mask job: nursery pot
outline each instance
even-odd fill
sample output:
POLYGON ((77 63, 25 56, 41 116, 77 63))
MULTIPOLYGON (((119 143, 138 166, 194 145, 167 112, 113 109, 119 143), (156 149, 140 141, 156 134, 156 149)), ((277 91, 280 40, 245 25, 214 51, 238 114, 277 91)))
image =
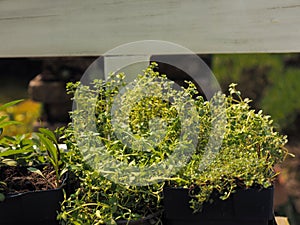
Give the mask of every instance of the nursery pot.
POLYGON ((213 194, 213 203, 204 203, 203 208, 201 212, 193 213, 189 202, 191 198, 189 195, 189 190, 184 188, 164 188, 164 225, 270 225, 275 224, 273 213, 273 201, 274 187, 263 189, 257 189, 253 188, 236 190, 238 191, 225 200, 221 200, 216 194, 213 194))
POLYGON ((56 219, 57 213, 60 209, 60 204, 63 200, 63 187, 66 182, 67 176, 65 176, 63 183, 59 188, 48 190, 30 191, 22 193, 10 194, 6 195, 4 201, 0 203, 0 225, 20 225, 22 224, 27 225, 56 225, 59 223, 56 219))

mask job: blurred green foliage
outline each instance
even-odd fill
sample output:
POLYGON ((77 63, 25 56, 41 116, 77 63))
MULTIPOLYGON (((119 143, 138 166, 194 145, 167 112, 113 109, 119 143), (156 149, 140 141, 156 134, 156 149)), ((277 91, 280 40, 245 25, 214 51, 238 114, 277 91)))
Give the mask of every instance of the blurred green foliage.
POLYGON ((270 114, 280 130, 287 130, 294 131, 297 127, 296 120, 300 110, 300 99, 298 96, 298 90, 300 90, 300 58, 298 54, 240 54, 228 55, 214 55, 212 67, 214 73, 220 83, 221 87, 225 88, 232 82, 239 84, 239 89, 246 95, 243 97, 248 97, 253 100, 252 106, 255 108, 262 108, 265 113, 270 114))
MULTIPOLYGON (((37 121, 40 116, 41 110, 41 104, 28 99, 19 103, 6 108, 0 112, 0 116, 6 116, 8 120, 11 120, 19 122, 18 124, 12 124, 4 128, 2 136, 0 136, 0 138, 5 135, 10 136, 19 135, 31 132, 33 131, 33 125, 35 121, 37 121)), ((0 106, 2 105, 0 102, 0 106)))
POLYGON ((267 112, 269 112, 282 128, 287 128, 289 125, 293 129, 296 124, 294 124, 300 109, 300 99, 298 93, 300 89, 300 69, 291 68, 286 70, 283 74, 276 79, 271 88, 268 88, 265 93, 264 99, 261 99, 261 104, 267 112))

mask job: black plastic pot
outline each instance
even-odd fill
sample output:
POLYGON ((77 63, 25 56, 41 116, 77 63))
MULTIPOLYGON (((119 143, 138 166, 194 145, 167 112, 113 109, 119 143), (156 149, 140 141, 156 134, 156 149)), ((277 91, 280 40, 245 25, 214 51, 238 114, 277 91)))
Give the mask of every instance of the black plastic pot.
POLYGON ((273 187, 265 189, 256 189, 238 190, 236 193, 232 194, 230 198, 226 200, 219 199, 218 196, 213 197, 214 200, 212 204, 208 203, 205 203, 201 212, 195 213, 190 208, 189 202, 191 198, 188 193, 188 189, 180 188, 166 188, 164 191, 164 225, 269 225, 276 224, 273 215, 273 201, 274 189, 273 187))
POLYGON ((3 225, 56 225, 59 223, 56 219, 57 213, 60 209, 60 204, 63 200, 63 187, 66 182, 67 176, 65 176, 62 186, 56 189, 41 191, 30 191, 23 193, 6 195, 4 202, 0 202, 0 224, 3 225))

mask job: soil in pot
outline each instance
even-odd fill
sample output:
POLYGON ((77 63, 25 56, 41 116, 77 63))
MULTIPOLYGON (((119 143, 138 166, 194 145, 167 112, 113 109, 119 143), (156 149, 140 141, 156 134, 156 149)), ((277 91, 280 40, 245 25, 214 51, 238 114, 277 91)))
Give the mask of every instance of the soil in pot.
POLYGON ((13 194, 22 193, 30 191, 46 190, 55 189, 55 172, 50 166, 46 166, 43 168, 39 168, 42 172, 45 178, 40 175, 36 173, 30 172, 27 167, 0 167, 0 180, 6 183, 7 186, 3 186, 4 194, 12 195, 13 194))

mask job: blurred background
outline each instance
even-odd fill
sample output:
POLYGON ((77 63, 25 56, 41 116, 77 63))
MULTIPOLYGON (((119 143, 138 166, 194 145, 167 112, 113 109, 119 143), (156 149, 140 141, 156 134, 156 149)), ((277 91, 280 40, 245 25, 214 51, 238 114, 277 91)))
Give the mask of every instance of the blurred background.
MULTIPOLYGON (((276 129, 290 138, 287 147, 291 153, 296 154, 294 158, 288 158, 284 164, 276 167, 281 173, 276 183, 276 189, 274 202, 276 215, 288 216, 291 225, 300 224, 300 125, 300 54, 238 54, 230 55, 225 54, 221 55, 209 55, 203 56, 219 82, 225 93, 230 83, 237 83, 239 90, 243 93, 243 97, 247 97, 253 100, 252 107, 256 109, 262 109, 264 113, 272 116, 276 129)), ((71 110, 70 99, 64 93, 65 84, 69 81, 79 80, 85 70, 95 58, 19 58, 15 59, 0 59, 0 105, 16 99, 24 99, 24 101, 7 109, 4 113, 12 119, 22 122, 22 125, 14 125, 7 128, 2 135, 14 135, 29 132, 40 126, 47 126, 53 129, 69 122, 67 112, 71 110)))
POLYGON ((37 102, 31 100, 28 95, 28 84, 37 74, 41 72, 42 60, 38 60, 22 58, 15 58, 13 59, 0 59, 0 100, 0 104, 19 99, 23 99, 25 100, 15 106, 7 108, 6 112, 10 117, 12 119, 19 121, 23 123, 22 125, 14 126, 10 126, 5 129, 3 135, 13 135, 20 134, 32 131, 34 122, 38 119, 41 113, 41 104, 37 102))

